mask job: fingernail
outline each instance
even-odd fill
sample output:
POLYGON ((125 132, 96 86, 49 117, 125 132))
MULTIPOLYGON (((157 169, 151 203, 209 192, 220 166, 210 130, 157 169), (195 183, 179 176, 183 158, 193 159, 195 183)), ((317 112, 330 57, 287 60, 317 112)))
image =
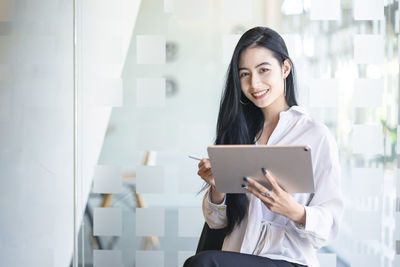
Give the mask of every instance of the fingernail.
POLYGON ((265 176, 267 174, 267 170, 264 168, 262 168, 262 171, 265 176))
POLYGON ((249 182, 249 179, 247 177, 243 177, 243 179, 245 182, 249 182))

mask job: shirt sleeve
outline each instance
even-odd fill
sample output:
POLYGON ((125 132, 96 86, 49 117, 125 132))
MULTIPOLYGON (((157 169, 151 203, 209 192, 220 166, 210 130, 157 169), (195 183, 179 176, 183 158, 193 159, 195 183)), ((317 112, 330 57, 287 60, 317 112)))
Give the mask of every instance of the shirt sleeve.
POLYGON ((313 197, 308 206, 305 206, 306 216, 306 220, 305 225, 299 225, 291 221, 292 226, 301 237, 309 240, 314 248, 318 249, 330 243, 336 237, 339 230, 339 225, 342 217, 344 206, 341 190, 341 172, 338 154, 337 146, 332 136, 329 136, 322 141, 321 148, 318 153, 317 165, 314 172, 315 192, 313 197))
POLYGON ((226 199, 226 194, 223 201, 221 204, 218 204, 212 203, 209 194, 209 189, 208 189, 204 196, 202 205, 203 213, 206 222, 211 229, 220 229, 226 227, 227 225, 226 207, 227 207, 225 203, 226 199))

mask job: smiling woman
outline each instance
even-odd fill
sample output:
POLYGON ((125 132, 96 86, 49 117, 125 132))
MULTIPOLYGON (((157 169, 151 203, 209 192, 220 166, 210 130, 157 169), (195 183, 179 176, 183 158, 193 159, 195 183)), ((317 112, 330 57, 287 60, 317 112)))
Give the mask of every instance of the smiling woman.
POLYGON ((270 115, 273 112, 266 112, 272 109, 285 110, 289 107, 286 102, 285 98, 286 94, 286 79, 291 70, 291 64, 289 59, 287 58, 282 62, 278 61, 276 55, 268 48, 261 46, 252 45, 244 50, 240 56, 239 65, 240 86, 245 98, 247 98, 247 102, 251 101, 254 105, 262 110, 267 122, 271 122, 270 127, 264 127, 266 131, 264 135, 258 136, 257 140, 261 139, 261 143, 266 143, 267 136, 269 136, 275 126, 274 123, 276 123, 270 115), (266 60, 266 61, 259 63, 260 60, 266 60))
POLYGON ((204 157, 199 164, 198 175, 210 185, 203 199, 203 211, 206 222, 211 229, 226 229, 227 234, 222 245, 222 251, 203 251, 187 260, 184 267, 211 266, 242 266, 246 264, 253 266, 319 266, 316 254, 316 249, 329 244, 337 235, 343 209, 343 204, 340 186, 340 167, 336 142, 326 126, 310 117, 297 103, 295 96, 294 68, 283 39, 277 32, 265 27, 256 27, 243 34, 236 47, 229 67, 227 79, 218 115, 216 144, 309 145, 312 149, 312 156, 315 193, 289 194, 277 185, 275 178, 267 170, 263 169, 265 177, 271 186, 270 190, 248 177, 244 177, 243 187, 249 191, 245 194, 225 194, 216 191, 210 161, 204 157))
POLYGON ((256 139, 262 138, 261 143, 267 143, 266 137, 272 133, 271 129, 275 127, 277 123, 277 116, 272 116, 275 112, 263 112, 267 110, 285 110, 291 106, 297 105, 295 94, 295 69, 290 58, 284 41, 280 35, 271 29, 267 28, 256 27, 243 34, 236 47, 229 67, 228 74, 223 97, 221 104, 217 127, 218 129, 217 143, 222 140, 227 144, 248 144, 254 142, 253 137, 259 134, 256 139), (230 131, 231 128, 242 129, 238 131, 230 131), (268 127, 263 127, 266 122, 268 127), (245 127, 244 121, 248 121, 245 127), (261 136, 264 131, 265 135, 261 136))

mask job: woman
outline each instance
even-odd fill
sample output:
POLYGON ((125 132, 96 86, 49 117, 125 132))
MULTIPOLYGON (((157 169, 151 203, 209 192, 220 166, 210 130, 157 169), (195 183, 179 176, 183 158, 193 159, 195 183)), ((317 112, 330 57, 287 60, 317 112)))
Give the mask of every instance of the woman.
POLYGON ((274 177, 264 170, 265 177, 273 187, 269 190, 249 177, 244 177, 243 186, 249 192, 245 194, 224 194, 216 191, 209 159, 202 159, 199 165, 198 175, 210 185, 203 199, 203 211, 206 222, 211 229, 227 228, 228 233, 223 242, 222 251, 203 251, 185 261, 185 267, 206 266, 311 266, 319 266, 315 250, 330 243, 337 234, 343 210, 343 203, 340 188, 340 167, 336 142, 325 125, 312 119, 296 102, 295 93, 294 67, 282 37, 276 32, 266 27, 256 27, 243 34, 236 47, 229 67, 227 79, 218 117, 216 144, 294 145, 298 144, 311 146, 315 189, 315 194, 289 194, 280 188, 274 177))
POLYGON ((265 177, 273 187, 269 190, 249 177, 245 177, 242 186, 249 192, 245 194, 224 194, 216 191, 209 159, 202 159, 199 165, 198 175, 210 185, 203 200, 203 211, 206 222, 211 229, 228 228, 228 233, 223 242, 222 251, 207 251, 199 253, 186 261, 184 266, 274 266, 319 266, 315 250, 326 245, 337 235, 343 209, 343 203, 340 188, 340 168, 336 143, 326 126, 314 120, 297 105, 295 94, 294 66, 288 55, 286 46, 282 38, 277 32, 265 27, 256 27, 243 34, 236 47, 229 67, 226 85, 221 103, 217 125, 217 133, 216 144, 294 145, 309 145, 312 149, 312 156, 315 190, 315 194, 289 194, 279 187, 274 177, 264 170, 265 177))

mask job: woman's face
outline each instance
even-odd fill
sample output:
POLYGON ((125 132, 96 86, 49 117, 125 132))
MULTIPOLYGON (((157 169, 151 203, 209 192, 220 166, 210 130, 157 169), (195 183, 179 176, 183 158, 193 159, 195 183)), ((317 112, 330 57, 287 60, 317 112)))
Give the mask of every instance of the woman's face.
POLYGON ((281 67, 278 61, 270 50, 264 47, 256 47, 248 47, 242 52, 239 61, 239 73, 241 88, 246 97, 258 107, 263 108, 269 106, 277 100, 277 99, 285 101, 284 90, 284 80, 290 72, 290 65, 288 60, 285 60, 283 65, 281 67))

